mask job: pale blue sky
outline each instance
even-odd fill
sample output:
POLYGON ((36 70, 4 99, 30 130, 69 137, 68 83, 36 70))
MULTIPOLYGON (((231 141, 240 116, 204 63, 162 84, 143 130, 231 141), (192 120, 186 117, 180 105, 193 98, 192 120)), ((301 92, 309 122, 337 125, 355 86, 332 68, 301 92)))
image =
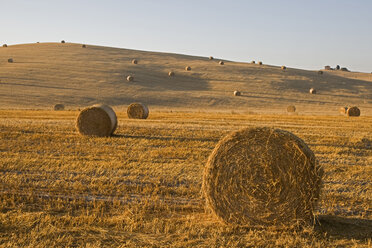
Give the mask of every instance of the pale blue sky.
POLYGON ((241 61, 261 60, 265 63, 307 69, 318 69, 326 65, 334 66, 338 64, 357 71, 372 72, 372 0, 317 0, 311 1, 291 0, 245 0, 213 0, 135 0, 131 1, 107 0, 58 0, 0 0, 0 43, 12 44, 66 40, 68 42, 73 42, 152 51, 169 52, 205 56, 212 56, 230 60, 241 61))

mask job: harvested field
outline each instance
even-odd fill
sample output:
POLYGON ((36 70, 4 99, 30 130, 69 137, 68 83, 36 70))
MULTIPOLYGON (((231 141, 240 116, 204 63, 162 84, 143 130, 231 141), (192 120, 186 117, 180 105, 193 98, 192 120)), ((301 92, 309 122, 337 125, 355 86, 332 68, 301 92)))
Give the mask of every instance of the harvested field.
POLYGON ((9 247, 30 246, 52 247, 57 245, 75 247, 86 246, 97 247, 123 247, 146 246, 185 247, 189 246, 208 247, 238 247, 247 246, 278 247, 367 247, 371 245, 372 227, 372 135, 371 131, 372 117, 363 115, 357 118, 346 118, 342 116, 310 116, 238 114, 217 113, 161 112, 154 110, 146 121, 127 118, 125 111, 117 111, 119 124, 113 137, 93 138, 79 135, 75 129, 75 121, 79 111, 66 111, 0 110, 0 246, 9 247), (205 200, 201 196, 202 173, 208 157, 220 138, 232 131, 254 126, 273 127, 290 131, 306 142, 325 171, 319 204, 315 212, 319 222, 313 227, 280 229, 268 228, 239 228, 221 224, 205 206, 205 200))

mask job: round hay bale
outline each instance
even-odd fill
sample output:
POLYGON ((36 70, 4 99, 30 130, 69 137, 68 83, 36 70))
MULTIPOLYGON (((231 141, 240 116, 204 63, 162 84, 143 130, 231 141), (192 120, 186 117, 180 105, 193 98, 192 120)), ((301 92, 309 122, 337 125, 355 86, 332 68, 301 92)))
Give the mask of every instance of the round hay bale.
POLYGON ((134 77, 130 75, 128 75, 126 79, 128 79, 126 80, 130 82, 134 80, 134 77))
POLYGON ((82 48, 86 48, 86 45, 84 44, 83 43, 82 48))
POLYGON ((318 73, 320 75, 324 74, 323 73, 323 71, 319 70, 318 73))
POLYGON ((339 110, 340 114, 341 114, 345 115, 347 112, 348 108, 346 105, 345 107, 341 107, 339 110))
POLYGON ((202 190, 206 198, 207 205, 218 218, 226 223, 236 225, 256 225, 260 226, 271 225, 283 226, 303 222, 310 222, 314 219, 313 212, 319 197, 323 172, 322 168, 316 164, 316 160, 314 154, 302 140, 293 134, 283 130, 263 127, 261 128, 248 128, 233 132, 219 141, 210 156, 204 170, 202 190))
POLYGON ((312 87, 309 91, 310 94, 316 94, 316 90, 313 88, 312 87))
POLYGON ((293 105, 289 105, 287 108, 287 112, 294 113, 296 111, 296 107, 293 105))
POLYGON ((12 58, 9 58, 8 61, 8 63, 13 63, 14 62, 12 58))
POLYGON ((219 61, 219 65, 224 65, 224 62, 223 61, 219 61))
POLYGON ((234 91, 234 96, 241 96, 241 92, 239 91, 234 91))
POLYGON ((106 137, 112 135, 115 130, 117 126, 117 117, 115 113, 111 107, 107 105, 94 105, 94 106, 83 109, 80 113, 77 119, 76 126, 77 129, 80 134, 90 136, 106 137))
POLYGON ((213 60, 215 58, 213 56, 209 56, 209 60, 213 60))
POLYGON ((346 114, 348 115, 346 116, 355 117, 360 116, 360 112, 361 113, 359 108, 355 106, 353 107, 348 108, 346 114))
POLYGON ((63 41, 62 39, 61 43, 65 43, 64 39, 63 41))
POLYGON ((345 67, 343 67, 339 70, 344 71, 350 71, 345 67))
POLYGON ((133 119, 147 119, 147 118, 149 114, 149 110, 147 106, 141 103, 133 103, 129 105, 127 111, 128 118, 133 119))
POLYGON ((171 77, 175 76, 175 73, 172 71, 171 70, 168 74, 169 77, 171 77))
POLYGON ((185 69, 187 71, 191 71, 191 67, 190 66, 186 66, 185 69))
POLYGON ((132 62, 132 64, 137 64, 139 62, 135 59, 133 59, 132 62))
POLYGON ((286 70, 288 68, 285 66, 281 66, 282 71, 283 70, 286 70))
POLYGON ((3 47, 8 47, 7 44, 3 44, 3 47))
POLYGON ((65 106, 62 104, 58 104, 54 105, 54 110, 56 111, 60 111, 65 109, 65 106))
POLYGON ((255 64, 256 63, 253 59, 253 61, 251 61, 251 64, 255 64))
POLYGON ((262 61, 259 61, 258 63, 259 65, 263 65, 262 61))

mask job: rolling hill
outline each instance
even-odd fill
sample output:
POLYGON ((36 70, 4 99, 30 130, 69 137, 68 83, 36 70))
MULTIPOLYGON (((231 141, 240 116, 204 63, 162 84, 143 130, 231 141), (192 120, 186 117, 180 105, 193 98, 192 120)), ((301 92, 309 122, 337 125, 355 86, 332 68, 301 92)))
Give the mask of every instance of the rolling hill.
POLYGON ((81 44, 69 43, 36 43, 32 44, 12 45, 0 48, 0 109, 51 109, 54 104, 61 103, 68 109, 75 109, 98 103, 105 103, 123 111, 131 102, 143 102, 153 110, 205 111, 271 113, 285 113, 287 105, 295 105, 300 114, 337 114, 340 106, 357 105, 361 110, 363 115, 372 115, 372 74, 355 72, 326 71, 321 75, 314 71, 289 68, 284 71, 275 66, 254 64, 228 61, 224 60, 225 65, 219 65, 220 59, 209 60, 208 58, 176 54, 141 51, 89 45, 83 49, 81 44), (242 97, 233 97, 234 90, 242 91, 242 97), (317 94, 308 94, 311 87, 317 89, 317 94), (135 80, 129 83, 126 79, 131 74, 135 80), (175 77, 168 77, 168 71, 174 71, 175 77), (137 59, 139 64, 131 64, 132 59, 137 59), (14 63, 8 63, 8 58, 13 58, 14 63), (191 66, 191 71, 186 71, 185 66, 191 66))

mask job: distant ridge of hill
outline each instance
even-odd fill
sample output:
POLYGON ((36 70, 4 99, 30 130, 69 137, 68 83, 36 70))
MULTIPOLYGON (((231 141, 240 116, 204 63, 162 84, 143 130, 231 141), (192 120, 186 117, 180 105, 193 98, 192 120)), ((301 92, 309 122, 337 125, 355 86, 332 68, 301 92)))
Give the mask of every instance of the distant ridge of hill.
POLYGON ((289 68, 283 71, 280 67, 267 65, 264 60, 263 65, 237 62, 186 55, 152 52, 88 45, 83 49, 82 44, 68 43, 36 43, 32 44, 12 45, 0 48, 0 108, 41 109, 51 109, 54 104, 61 103, 68 109, 75 109, 97 103, 106 103, 118 109, 123 109, 132 102, 143 102, 153 109, 199 111, 226 111, 268 113, 285 113, 287 105, 295 105, 299 113, 314 114, 338 114, 338 108, 342 106, 355 105, 360 107, 363 115, 372 115, 372 74, 355 72, 333 71, 324 70, 322 75, 315 71, 311 71, 289 68), (242 91, 242 96, 234 97, 234 90, 242 91), (316 88, 317 94, 309 94, 309 88, 316 88), (135 79, 129 83, 126 79, 129 74, 135 79), (176 74, 172 77, 167 76, 170 71, 176 74), (185 70, 185 66, 191 66, 190 72, 185 70), (132 64, 133 59, 137 60, 139 64, 132 64), (13 63, 8 63, 9 58, 13 58, 13 63), (225 61, 224 65, 219 64, 220 60, 225 61))

